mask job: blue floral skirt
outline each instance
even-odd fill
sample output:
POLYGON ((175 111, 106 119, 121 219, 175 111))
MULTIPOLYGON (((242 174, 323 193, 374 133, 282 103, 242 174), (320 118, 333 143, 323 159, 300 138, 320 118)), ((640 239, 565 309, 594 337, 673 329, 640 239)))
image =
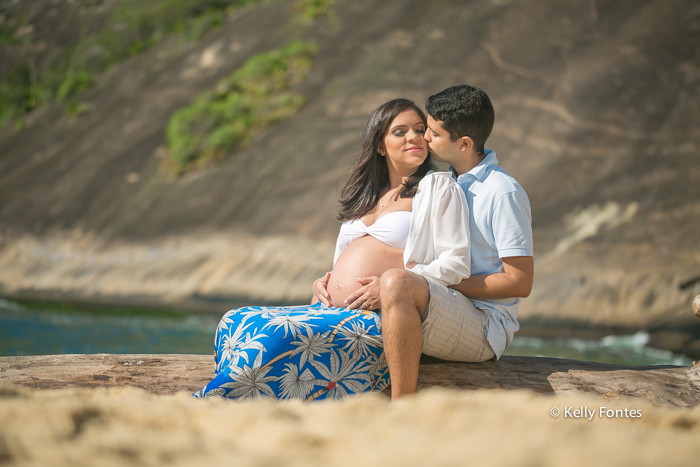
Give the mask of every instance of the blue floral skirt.
POLYGON ((214 379, 195 393, 195 397, 221 396, 238 399, 253 399, 262 398, 315 400, 327 398, 340 399, 347 395, 370 391, 381 391, 389 385, 389 375, 382 344, 380 315, 374 312, 336 308, 326 308, 320 304, 305 306, 281 307, 248 307, 231 310, 225 314, 218 326, 215 339, 215 355, 216 367, 214 379))

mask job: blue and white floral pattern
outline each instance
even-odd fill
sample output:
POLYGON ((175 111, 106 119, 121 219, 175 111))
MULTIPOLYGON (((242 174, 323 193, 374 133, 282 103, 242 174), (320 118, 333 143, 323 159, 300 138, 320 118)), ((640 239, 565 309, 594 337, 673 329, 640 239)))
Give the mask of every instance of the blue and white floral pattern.
POLYGON ((240 399, 256 399, 261 398, 313 400, 327 398, 340 399, 347 395, 370 391, 381 391, 389 385, 389 374, 382 344, 380 315, 373 312, 340 308, 326 308, 319 304, 309 306, 279 307, 248 307, 231 310, 220 320, 215 339, 215 378, 193 395, 197 397, 221 396, 240 399))

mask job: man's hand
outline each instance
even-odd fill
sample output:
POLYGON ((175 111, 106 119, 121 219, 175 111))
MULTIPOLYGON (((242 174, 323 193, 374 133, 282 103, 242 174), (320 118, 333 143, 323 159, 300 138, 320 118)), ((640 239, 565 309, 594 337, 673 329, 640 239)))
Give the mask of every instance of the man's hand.
POLYGON ((314 297, 312 300, 311 304, 316 304, 314 303, 320 302, 327 307, 331 307, 330 298, 327 289, 327 285, 329 281, 330 277, 330 272, 327 272, 323 277, 318 279, 313 283, 313 287, 314 297))
POLYGON ((348 309, 353 309, 374 310, 381 307, 381 303, 379 297, 379 292, 380 276, 368 276, 370 277, 358 278, 357 281, 364 286, 362 287, 348 297, 345 302, 348 309))
POLYGON ((522 256, 520 257, 509 257, 503 258, 503 272, 484 275, 471 276, 460 283, 450 287, 471 298, 494 299, 513 298, 517 297, 526 298, 531 292, 534 276, 534 262, 532 256, 522 256))

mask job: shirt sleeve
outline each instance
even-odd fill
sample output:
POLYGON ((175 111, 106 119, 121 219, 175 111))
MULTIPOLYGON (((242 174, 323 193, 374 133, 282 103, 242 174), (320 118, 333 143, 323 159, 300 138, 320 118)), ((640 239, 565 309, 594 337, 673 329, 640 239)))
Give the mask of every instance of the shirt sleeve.
POLYGON ((435 188, 437 192, 432 198, 433 204, 430 208, 430 215, 429 220, 435 259, 427 264, 419 264, 413 267, 411 271, 434 280, 446 286, 460 283, 464 279, 469 277, 471 258, 470 254, 469 217, 469 208, 464 193, 458 185, 450 180, 450 183, 437 183, 435 188))
POLYGON ((533 256, 533 239, 531 223, 531 211, 529 202, 526 195, 518 191, 505 193, 496 203, 492 219, 492 226, 495 245, 500 258, 522 256, 533 256))

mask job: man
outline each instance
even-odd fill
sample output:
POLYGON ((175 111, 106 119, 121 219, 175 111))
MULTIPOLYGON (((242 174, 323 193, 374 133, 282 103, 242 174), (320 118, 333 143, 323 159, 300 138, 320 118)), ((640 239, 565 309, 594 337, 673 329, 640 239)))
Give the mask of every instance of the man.
POLYGON ((526 192, 512 177, 499 167, 495 152, 483 147, 493 128, 494 111, 488 96, 481 90, 466 84, 449 88, 429 98, 426 103, 429 127, 425 135, 434 158, 449 163, 453 174, 466 196, 470 211, 469 220, 471 242, 471 276, 457 285, 448 288, 407 270, 393 269, 381 276, 380 285, 383 342, 391 379, 392 399, 415 392, 421 353, 448 360, 478 362, 500 357, 518 329, 517 312, 520 299, 530 295, 534 275, 533 248, 530 207, 526 192))

